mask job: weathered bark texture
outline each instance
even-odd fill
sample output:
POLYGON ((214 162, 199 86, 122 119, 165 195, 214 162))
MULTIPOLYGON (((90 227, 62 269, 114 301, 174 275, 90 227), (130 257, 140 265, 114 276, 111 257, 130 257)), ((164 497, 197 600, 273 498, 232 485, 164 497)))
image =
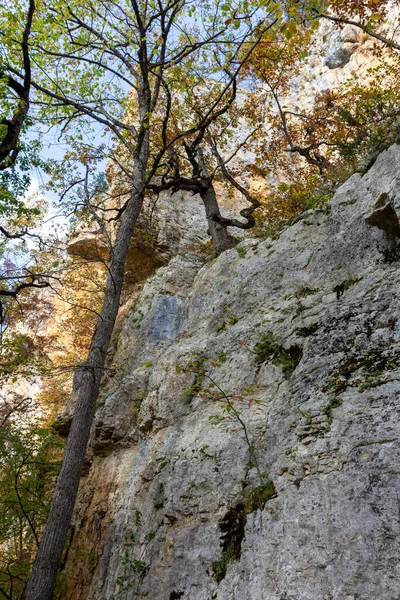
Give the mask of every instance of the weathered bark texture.
POLYGON ((134 192, 123 214, 110 262, 104 301, 86 361, 79 368, 82 372, 78 398, 64 455, 63 464, 58 478, 52 505, 31 575, 24 594, 24 600, 48 600, 51 596, 65 543, 78 491, 81 474, 101 380, 104 370, 107 352, 119 307, 120 298, 124 275, 125 261, 133 231, 143 203, 143 191, 144 171, 143 162, 139 160, 133 188, 140 192, 134 192))
POLYGON ((235 246, 237 242, 227 231, 227 225, 223 221, 212 180, 209 176, 208 170, 204 158, 202 148, 198 147, 196 154, 200 179, 199 192, 204 204, 210 233, 216 254, 235 246))
POLYGON ((228 233, 226 223, 221 222, 222 218, 219 208, 214 187, 213 187, 212 182, 210 182, 200 189, 200 195, 204 203, 209 230, 215 252, 218 253, 233 247, 239 242, 228 233))

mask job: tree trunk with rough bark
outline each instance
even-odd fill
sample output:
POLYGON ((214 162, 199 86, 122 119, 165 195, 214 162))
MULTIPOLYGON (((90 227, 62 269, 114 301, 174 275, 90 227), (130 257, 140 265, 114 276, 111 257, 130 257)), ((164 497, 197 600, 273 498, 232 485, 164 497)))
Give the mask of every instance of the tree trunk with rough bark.
POLYGON ((208 220, 209 233, 212 239, 214 249, 217 254, 235 246, 238 242, 228 233, 226 223, 224 223, 220 211, 213 183, 209 175, 201 146, 196 149, 196 154, 199 170, 199 174, 201 178, 199 192, 205 207, 207 222, 208 220))
POLYGON ((220 212, 215 190, 211 181, 209 181, 201 188, 200 195, 205 207, 207 221, 214 248, 217 254, 235 246, 238 242, 235 238, 228 233, 226 224, 222 222, 222 216, 220 212))
POLYGON ((105 296, 101 312, 99 316, 86 361, 78 367, 82 372, 78 397, 64 455, 62 467, 57 482, 52 504, 29 581, 23 596, 23 600, 50 600, 74 508, 79 486, 81 473, 95 411, 96 402, 105 365, 107 352, 119 307, 120 297, 124 276, 125 261, 133 231, 143 203, 143 185, 148 154, 148 146, 144 154, 137 160, 138 165, 133 183, 133 192, 122 217, 110 261, 105 296))

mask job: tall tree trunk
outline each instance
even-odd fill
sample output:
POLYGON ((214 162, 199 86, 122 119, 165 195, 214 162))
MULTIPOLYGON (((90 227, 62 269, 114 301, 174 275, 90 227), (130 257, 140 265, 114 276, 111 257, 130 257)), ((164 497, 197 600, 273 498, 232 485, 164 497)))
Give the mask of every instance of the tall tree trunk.
POLYGON ((82 370, 82 374, 78 397, 64 455, 62 467, 57 482, 52 504, 29 581, 23 596, 23 600, 50 600, 67 535, 78 491, 81 473, 95 410, 96 402, 104 369, 108 349, 119 306, 124 274, 125 261, 129 245, 143 202, 144 165, 147 161, 147 156, 145 161, 138 160, 137 175, 134 179, 133 193, 122 217, 110 261, 105 296, 101 312, 99 316, 86 361, 78 368, 82 370))
POLYGON ((237 244, 237 240, 230 235, 227 230, 227 225, 223 222, 212 180, 209 176, 208 170, 204 156, 201 145, 196 149, 196 156, 201 180, 200 195, 204 204, 210 233, 216 254, 233 247, 237 244))
POLYGON ((226 223, 221 222, 222 216, 220 212, 215 190, 211 181, 207 180, 200 191, 200 195, 204 203, 209 230, 212 240, 214 249, 217 254, 223 251, 233 247, 238 243, 237 240, 228 233, 226 223))

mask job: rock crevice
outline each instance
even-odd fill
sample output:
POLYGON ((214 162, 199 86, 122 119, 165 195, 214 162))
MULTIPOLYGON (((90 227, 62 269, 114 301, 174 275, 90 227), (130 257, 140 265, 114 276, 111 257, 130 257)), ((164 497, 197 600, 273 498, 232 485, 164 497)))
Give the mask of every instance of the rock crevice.
POLYGON ((110 600, 114 597, 197 600, 358 600, 362 598, 397 600, 400 528, 397 510, 400 492, 398 399, 400 394, 400 275, 396 261, 385 261, 388 231, 372 222, 385 193, 396 216, 400 209, 399 181, 400 147, 395 145, 381 155, 366 175, 353 175, 333 196, 330 213, 318 209, 283 232, 277 241, 249 239, 204 265, 190 254, 175 257, 147 281, 136 304, 124 321, 114 358, 115 374, 100 400, 93 432, 90 469, 82 481, 71 546, 64 571, 62 599, 110 600), (202 369, 232 401, 246 427, 249 442, 224 403, 224 398, 204 389, 202 381, 194 389, 195 373, 185 367, 195 356, 202 369), (256 456, 261 477, 272 482, 274 493, 257 505, 244 505, 261 483, 251 455, 256 456))

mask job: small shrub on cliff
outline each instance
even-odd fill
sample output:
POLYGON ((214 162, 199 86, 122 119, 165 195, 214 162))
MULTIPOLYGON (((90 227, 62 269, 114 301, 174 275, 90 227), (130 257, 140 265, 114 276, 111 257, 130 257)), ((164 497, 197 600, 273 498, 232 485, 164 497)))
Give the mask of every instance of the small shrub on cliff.
POLYGON ((220 558, 212 563, 211 568, 213 577, 218 583, 224 579, 229 563, 240 559, 242 542, 244 538, 247 519, 249 514, 258 510, 263 510, 267 502, 277 496, 273 482, 267 478, 264 478, 264 482, 259 486, 248 489, 244 489, 240 494, 235 504, 230 508, 219 522, 219 527, 221 532, 222 544, 222 552, 220 558))
POLYGON ((258 413, 263 402, 254 396, 254 386, 249 386, 237 392, 225 391, 216 380, 212 370, 220 368, 226 359, 226 354, 221 352, 216 360, 209 359, 203 354, 194 355, 184 366, 176 365, 176 373, 190 373, 194 374, 194 380, 189 389, 185 391, 185 398, 191 401, 197 396, 205 401, 209 400, 219 406, 218 412, 209 416, 209 420, 212 425, 223 428, 227 432, 240 432, 248 448, 251 461, 255 468, 261 485, 265 479, 260 470, 258 458, 248 430, 247 420, 251 412, 258 413))

